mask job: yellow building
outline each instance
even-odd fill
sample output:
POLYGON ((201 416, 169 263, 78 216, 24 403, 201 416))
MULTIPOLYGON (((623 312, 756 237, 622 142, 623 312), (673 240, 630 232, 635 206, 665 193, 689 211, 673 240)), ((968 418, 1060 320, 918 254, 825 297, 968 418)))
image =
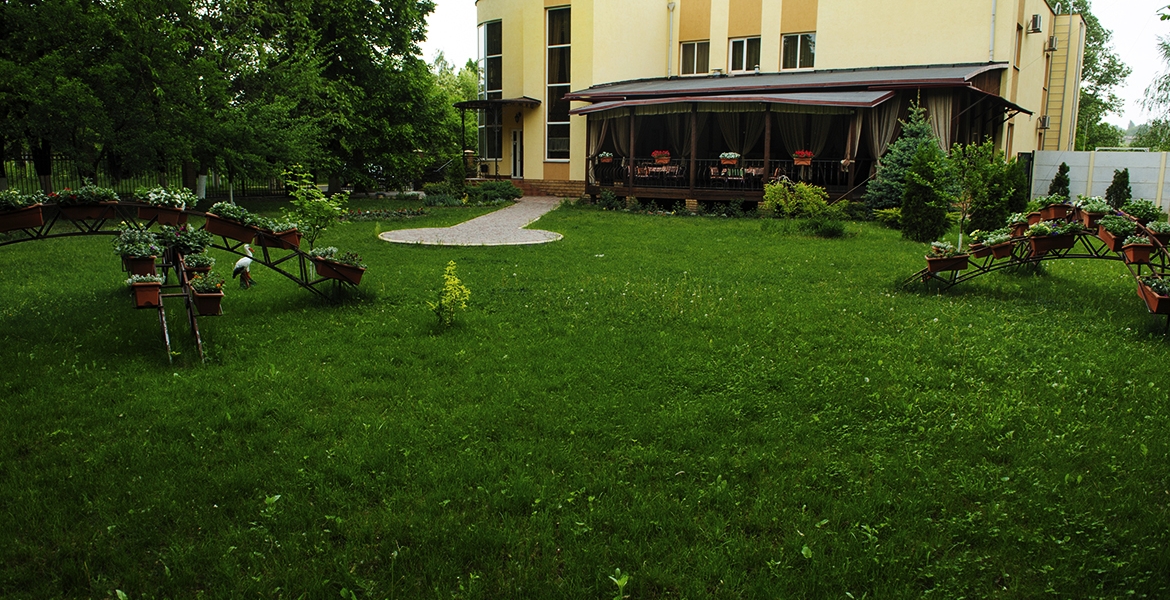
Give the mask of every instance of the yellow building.
POLYGON ((638 197, 720 199, 759 197, 764 182, 781 175, 808 180, 841 192, 859 187, 896 135, 912 101, 926 107, 935 134, 948 145, 992 139, 1011 155, 1042 149, 1072 149, 1086 25, 1080 15, 1058 14, 1043 0, 477 0, 481 73, 480 101, 461 104, 480 111, 479 170, 484 177, 510 177, 531 191, 571 196, 609 186, 638 197), (813 156, 804 166, 796 154, 813 156))

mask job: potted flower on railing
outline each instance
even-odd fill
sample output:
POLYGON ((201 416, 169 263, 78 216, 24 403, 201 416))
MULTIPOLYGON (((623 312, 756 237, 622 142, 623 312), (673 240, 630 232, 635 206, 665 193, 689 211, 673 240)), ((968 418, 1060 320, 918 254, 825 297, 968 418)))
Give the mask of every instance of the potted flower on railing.
POLYGON ((45 199, 44 193, 38 191, 32 194, 24 194, 14 189, 0 191, 0 232, 41 227, 44 223, 43 219, 42 204, 45 199))
POLYGON ((976 229, 972 231, 968 234, 969 244, 969 250, 974 258, 983 258, 991 254, 990 248, 985 243, 986 238, 990 235, 990 232, 976 229))
POLYGON ((253 214, 249 216, 247 223, 258 229, 257 242, 260 246, 287 249, 299 248, 302 235, 298 229, 296 223, 278 221, 274 219, 253 214))
POLYGON ((1132 200, 1121 206, 1121 211, 1132 217, 1143 225, 1159 219, 1162 215, 1161 211, 1154 202, 1147 200, 1132 200))
POLYGON ((311 250, 310 255, 314 263, 317 274, 322 277, 338 280, 354 285, 358 285, 366 268, 360 256, 352 252, 339 252, 336 247, 325 247, 311 250))
POLYGON ((814 156, 813 152, 806 150, 798 150, 793 153, 794 166, 811 166, 811 163, 814 156))
POLYGON ((967 270, 969 255, 961 252, 948 242, 942 241, 931 242, 929 253, 926 257, 928 272, 935 273, 948 271, 967 270))
POLYGON ((221 303, 224 296, 222 289, 225 282, 224 278, 215 272, 207 272, 194 275, 189 282, 192 293, 192 300, 201 316, 213 316, 221 314, 221 303))
POLYGON ((152 189, 140 188, 134 192, 134 199, 151 206, 138 208, 138 218, 146 220, 153 219, 161 225, 167 225, 176 226, 187 222, 188 215, 183 210, 188 206, 194 206, 198 200, 190 190, 183 188, 176 190, 168 190, 162 187, 156 187, 152 189))
POLYGON ((609 152, 602 152, 597 155, 599 163, 604 163, 608 164, 613 162, 613 154, 609 152))
POLYGON ((1011 233, 1006 227, 992 232, 985 238, 984 242, 985 246, 991 250, 992 256, 996 259, 1001 259, 1011 256, 1012 250, 1014 246, 1011 233))
POLYGON ((205 229, 210 233, 246 243, 251 243, 257 233, 257 229, 247 224, 251 213, 245 209, 233 203, 227 202, 219 202, 212 205, 207 214, 205 229))
POLYGON ((1147 224, 1146 228, 1150 235, 1150 236, 1154 238, 1164 247, 1170 244, 1170 223, 1163 221, 1155 221, 1147 224))
POLYGON ((1136 233, 1137 227, 1136 223, 1125 217, 1116 215, 1106 215, 1099 220, 1098 236, 1107 246, 1112 251, 1116 252, 1121 251, 1124 240, 1130 236, 1136 233))
POLYGON ((1013 237, 1024 237, 1027 231, 1029 224, 1029 220, 1028 213, 1019 212, 1021 213, 1012 213, 1007 220, 1007 225, 1013 237))
POLYGON ((656 150, 651 153, 651 157, 655 160, 656 164, 664 165, 669 163, 671 156, 670 152, 667 150, 656 150))
POLYGON ((1170 314, 1170 284, 1167 284, 1166 280, 1158 276, 1150 276, 1139 278, 1138 295, 1145 301, 1150 312, 1156 314, 1170 314))
POLYGON ((1080 222, 1063 223, 1055 221, 1043 221, 1031 226, 1026 233, 1032 250, 1032 256, 1039 257, 1050 251, 1072 248, 1076 242, 1076 234, 1085 230, 1080 222))
POLYGON ((162 276, 150 274, 146 275, 138 274, 132 274, 129 278, 125 280, 126 285, 130 286, 135 302, 136 308, 158 308, 161 304, 161 285, 164 279, 162 276))
POLYGON ((1147 236, 1139 235, 1133 235, 1126 238, 1122 247, 1123 254, 1127 263, 1149 263, 1150 254, 1154 247, 1147 236))
POLYGON ((49 195, 49 199, 57 204, 62 215, 71 220, 94 220, 110 218, 114 216, 114 206, 118 201, 118 196, 113 190, 87 183, 77 190, 66 189, 49 195))
POLYGON ((157 258, 163 251, 158 242, 156 235, 152 232, 123 224, 123 228, 114 242, 114 252, 122 257, 125 270, 135 275, 152 275, 156 274, 155 263, 157 258))
POLYGON ((741 156, 739 153, 733 152, 725 152, 720 154, 720 160, 722 165, 729 165, 733 166, 737 165, 741 156))
POLYGON ((215 258, 205 254, 190 254, 188 255, 183 255, 181 259, 184 271, 189 275, 209 272, 215 264, 215 258))
POLYGON ((1111 212, 1111 208, 1105 200, 1099 197, 1090 197, 1080 207, 1080 214, 1083 225, 1090 230, 1098 226, 1100 219, 1111 212))
POLYGON ((1036 198, 1041 208, 1040 213, 1041 219, 1045 221, 1064 219, 1071 211, 1071 206, 1068 202, 1068 198, 1060 194, 1049 194, 1051 195, 1036 198))

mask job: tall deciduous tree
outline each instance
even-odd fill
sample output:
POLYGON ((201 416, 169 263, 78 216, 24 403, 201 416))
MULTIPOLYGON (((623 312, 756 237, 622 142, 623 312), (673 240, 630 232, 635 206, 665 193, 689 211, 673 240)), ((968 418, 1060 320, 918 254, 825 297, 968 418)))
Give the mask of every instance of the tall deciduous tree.
POLYGON ((1071 0, 1071 12, 1081 14, 1086 23, 1086 34, 1078 112, 1076 150, 1089 150, 1103 146, 1120 146, 1123 139, 1119 129, 1103 121, 1104 115, 1119 111, 1123 103, 1114 91, 1132 71, 1114 52, 1111 41, 1112 32, 1104 28, 1091 11, 1091 0, 1071 0))

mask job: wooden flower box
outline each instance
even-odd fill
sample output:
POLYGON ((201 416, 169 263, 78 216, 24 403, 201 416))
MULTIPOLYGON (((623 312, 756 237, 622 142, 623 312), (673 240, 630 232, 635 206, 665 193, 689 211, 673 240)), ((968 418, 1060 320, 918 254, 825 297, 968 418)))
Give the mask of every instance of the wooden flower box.
POLYGON ((101 202, 97 204, 87 205, 57 205, 63 217, 73 220, 96 220, 112 218, 115 214, 114 207, 118 203, 114 202, 101 202))
POLYGON ((298 229, 294 228, 283 232, 274 232, 260 231, 256 237, 256 241, 260 246, 287 249, 299 248, 299 244, 301 240, 302 234, 298 229))
POLYGON ((151 256, 149 257, 123 257, 123 263, 126 271, 132 275, 156 275, 156 261, 157 257, 151 256))
POLYGON ((608 164, 613 162, 613 157, 611 156, 607 156, 605 157, 599 157, 598 161, 600 162, 598 163, 608 164))
POLYGON ((1170 314, 1170 296, 1160 296, 1143 283, 1139 282, 1137 293, 1145 302, 1150 312, 1154 314, 1170 314))
POLYGON ((1110 251, 1118 252, 1121 251, 1124 239, 1131 234, 1127 234, 1120 236, 1115 236, 1102 226, 1098 225, 1098 237, 1104 242, 1110 251))
POLYGON ((192 290, 192 300, 200 316, 217 316, 222 314, 221 303, 224 296, 224 292, 208 293, 202 293, 192 290))
POLYGON ((359 284, 366 269, 315 257, 314 262, 316 273, 321 277, 338 280, 355 286, 359 284))
POLYGON ((1027 215, 1028 219, 1028 226, 1031 226, 1041 222, 1044 220, 1040 212, 1038 211, 1036 212, 1032 212, 1027 215))
POLYGON ((207 218, 205 226, 205 230, 213 234, 245 243, 251 243, 255 237, 258 231, 255 227, 248 226, 233 220, 225 219, 212 213, 207 213, 207 218))
POLYGON ((158 224, 163 225, 177 226, 188 222, 188 214, 181 209, 166 207, 138 207, 137 212, 138 218, 147 221, 154 219, 158 224))
POLYGON ((991 255, 992 251, 991 247, 981 244, 971 244, 969 249, 970 249, 972 257, 979 259, 980 258, 984 258, 991 255))
POLYGON ((664 156, 654 157, 655 163, 659 165, 668 165, 670 162, 670 155, 664 156))
POLYGON ((934 273, 951 271, 966 270, 969 264, 969 255, 963 254, 952 257, 944 258, 936 258, 926 257, 928 271, 934 273))
POLYGON ((133 295, 135 302, 136 308, 156 308, 161 306, 161 283, 151 282, 145 282, 141 283, 135 283, 131 285, 133 295))
POLYGON ((1012 226, 1012 231, 1011 233, 1012 237, 1024 237, 1029 227, 1029 223, 1019 223, 1012 226))
POLYGON ((1152 244, 1130 244, 1122 247, 1123 254, 1127 263, 1149 263, 1151 251, 1155 248, 1152 244))
POLYGON ((1157 234, 1152 233, 1148 236, 1155 239, 1164 247, 1170 245, 1170 233, 1157 234))
POLYGON ((722 165, 729 165, 734 166, 738 164, 738 159, 732 158, 721 158, 720 161, 722 165))
POLYGON ((22 229, 37 228, 44 224, 42 208, 42 204, 36 204, 0 214, 0 232, 22 229))
POLYGON ((1042 256, 1048 252, 1055 250, 1070 249, 1076 244, 1076 236, 1072 234, 1064 234, 1062 235, 1039 236, 1029 238, 1033 256, 1042 256))
POLYGON ((1009 241, 991 247, 992 254, 995 259, 1000 259, 1010 257, 1015 243, 1009 241))
POLYGON ((1040 211, 1041 219, 1046 221, 1051 220, 1063 219, 1068 216, 1071 208, 1071 206, 1067 204, 1054 204, 1042 207, 1040 211))
POLYGON ((1107 213, 1101 213, 1087 212, 1082 210, 1079 214, 1082 222, 1086 228, 1090 229, 1097 227, 1099 220, 1107 213))
POLYGON ((795 166, 811 166, 812 161, 812 157, 804 157, 806 158, 798 157, 794 157, 793 161, 795 166))

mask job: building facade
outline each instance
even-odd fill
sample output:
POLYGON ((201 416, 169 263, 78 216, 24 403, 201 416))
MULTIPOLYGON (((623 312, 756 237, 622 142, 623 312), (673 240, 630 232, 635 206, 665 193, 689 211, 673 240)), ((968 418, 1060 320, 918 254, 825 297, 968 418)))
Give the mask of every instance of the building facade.
POLYGON ((673 198, 753 198, 768 180, 784 175, 847 191, 865 181, 914 102, 926 108, 937 136, 948 145, 993 139, 1009 156, 1040 149, 1063 150, 1072 148, 1085 30, 1080 15, 1056 13, 1045 0, 477 0, 481 75, 480 101, 463 105, 477 110, 480 123, 479 174, 523 180, 528 188, 565 195, 615 186, 621 195, 673 198), (815 155, 808 166, 793 160, 798 153, 815 155))

